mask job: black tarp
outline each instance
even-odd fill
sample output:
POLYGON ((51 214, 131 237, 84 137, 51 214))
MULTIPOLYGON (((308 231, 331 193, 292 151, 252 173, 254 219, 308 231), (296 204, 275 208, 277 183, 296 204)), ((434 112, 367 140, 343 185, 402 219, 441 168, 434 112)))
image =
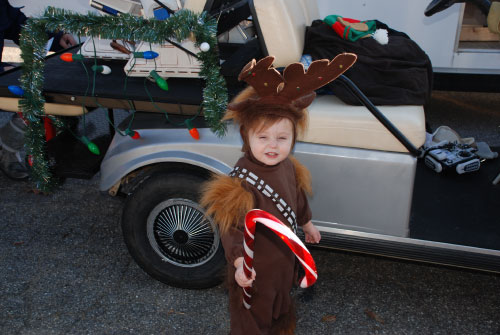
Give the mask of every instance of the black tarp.
MULTIPOLYGON (((343 39, 336 34, 332 28, 320 20, 315 20, 306 32, 304 54, 310 54, 313 60, 326 58, 331 60, 337 55, 344 52, 357 53, 358 59, 354 66, 345 73, 375 105, 424 105, 429 101, 432 84, 432 68, 430 59, 417 43, 411 39, 406 34, 392 29, 380 21, 376 21, 377 29, 388 29, 389 43, 384 46, 371 37, 360 39, 355 42, 343 39)), ((347 91, 341 83, 334 80, 329 86, 335 94, 347 104, 360 105, 359 101, 347 91)))

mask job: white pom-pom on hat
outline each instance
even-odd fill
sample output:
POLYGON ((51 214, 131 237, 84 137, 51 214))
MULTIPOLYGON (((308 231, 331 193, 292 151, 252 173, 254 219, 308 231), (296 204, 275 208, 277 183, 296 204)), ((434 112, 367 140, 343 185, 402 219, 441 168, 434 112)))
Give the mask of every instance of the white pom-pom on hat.
POLYGON ((387 43, 389 42, 388 31, 385 29, 377 29, 372 35, 375 40, 379 43, 383 45, 389 44, 387 43))

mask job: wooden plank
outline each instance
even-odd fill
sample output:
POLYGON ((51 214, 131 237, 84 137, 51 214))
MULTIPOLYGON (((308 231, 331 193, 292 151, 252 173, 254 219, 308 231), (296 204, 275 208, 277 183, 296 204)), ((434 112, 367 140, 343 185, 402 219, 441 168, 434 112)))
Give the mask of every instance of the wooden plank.
POLYGON ((480 26, 474 25, 463 25, 461 30, 460 37, 460 41, 500 41, 500 35, 492 33, 487 27, 480 26))
POLYGON ((108 108, 124 109, 128 110, 132 107, 137 111, 148 112, 156 112, 160 113, 165 112, 169 114, 190 115, 194 115, 198 113, 199 105, 176 104, 160 102, 154 102, 139 100, 131 100, 130 102, 132 106, 124 99, 96 97, 86 97, 55 93, 47 93, 45 95, 46 101, 56 104, 75 105, 81 108, 82 104, 89 108, 105 107, 108 108))
MULTIPOLYGON (((78 116, 88 112, 87 108, 81 106, 64 104, 50 103, 44 103, 44 110, 46 114, 54 115, 67 116, 78 116)), ((13 112, 19 112, 20 110, 18 105, 19 101, 19 98, 0 97, 0 106, 2 106, 2 110, 13 112)))

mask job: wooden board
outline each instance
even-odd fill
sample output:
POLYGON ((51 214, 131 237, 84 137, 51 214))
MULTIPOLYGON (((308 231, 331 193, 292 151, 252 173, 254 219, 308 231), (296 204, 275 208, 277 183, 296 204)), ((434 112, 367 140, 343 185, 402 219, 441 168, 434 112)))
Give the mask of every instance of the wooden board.
POLYGON ((500 41, 500 35, 492 33, 487 27, 480 26, 474 25, 463 25, 461 30, 460 37, 459 41, 500 41))

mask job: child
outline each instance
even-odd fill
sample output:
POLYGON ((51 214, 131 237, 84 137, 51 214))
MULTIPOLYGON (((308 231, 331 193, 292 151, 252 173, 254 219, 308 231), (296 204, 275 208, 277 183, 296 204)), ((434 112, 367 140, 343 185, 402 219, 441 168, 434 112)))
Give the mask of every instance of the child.
POLYGON ((318 244, 321 238, 319 231, 311 222, 311 213, 306 196, 310 191, 310 177, 308 171, 290 155, 297 138, 306 128, 307 116, 305 109, 315 98, 314 89, 320 87, 334 79, 352 65, 356 57, 351 54, 339 55, 332 63, 325 60, 312 63, 306 75, 301 63, 292 64, 285 69, 283 76, 271 66, 275 57, 268 56, 257 63, 253 60, 242 71, 239 77, 251 85, 237 96, 229 106, 225 119, 232 119, 240 125, 244 156, 239 159, 229 176, 218 176, 206 185, 201 202, 207 209, 207 214, 213 216, 219 227, 228 264, 231 328, 231 334, 293 334, 295 327, 295 311, 290 292, 297 278, 297 263, 294 254, 282 240, 266 227, 257 224, 255 233, 254 256, 254 272, 252 278, 247 278, 243 271, 243 237, 244 217, 247 211, 254 208, 262 209, 274 215, 295 231, 300 224, 305 234, 306 242, 318 244), (242 300, 242 287, 253 286, 251 309, 244 308, 242 300))

